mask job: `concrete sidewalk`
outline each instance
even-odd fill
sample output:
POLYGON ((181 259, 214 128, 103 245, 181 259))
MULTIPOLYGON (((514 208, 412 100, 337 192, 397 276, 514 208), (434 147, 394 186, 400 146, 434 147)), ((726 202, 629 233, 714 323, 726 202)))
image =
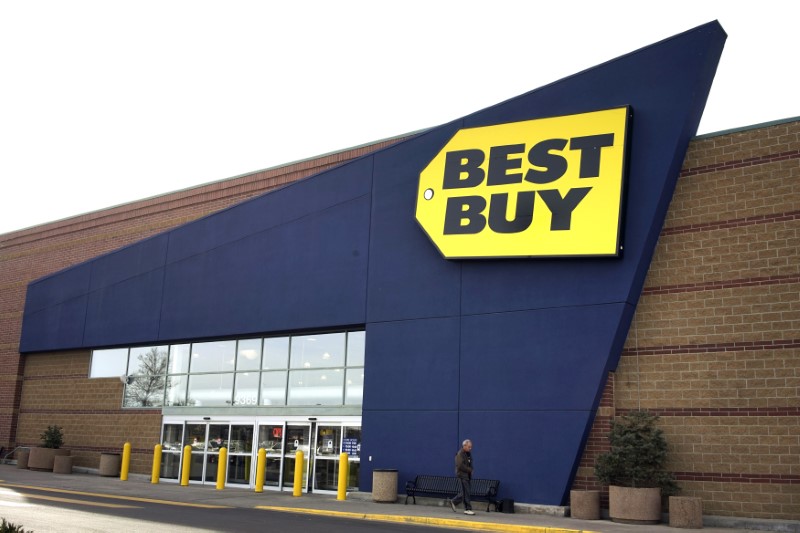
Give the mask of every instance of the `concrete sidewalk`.
MULTIPOLYGON (((670 528, 667 524, 644 526, 613 523, 607 520, 592 521, 528 513, 505 514, 485 511, 485 505, 475 504, 475 516, 466 516, 461 512, 454 514, 451 509, 440 502, 435 505, 417 505, 398 503, 375 503, 366 492, 349 495, 346 501, 337 501, 335 495, 309 494, 294 498, 290 492, 278 492, 266 490, 259 494, 250 489, 227 487, 221 491, 210 485, 192 485, 184 487, 174 483, 151 484, 149 477, 131 474, 126 482, 116 477, 104 477, 91 473, 76 473, 64 475, 20 469, 12 465, 0 465, 0 488, 17 489, 39 489, 77 497, 90 494, 104 498, 190 506, 252 508, 276 511, 327 515, 367 520, 411 523, 467 530, 546 533, 569 532, 624 533, 683 531, 690 530, 670 528)), ((707 527, 702 530, 708 533, 732 533, 748 531, 744 528, 707 527)), ((776 527, 776 531, 795 531, 776 527)))

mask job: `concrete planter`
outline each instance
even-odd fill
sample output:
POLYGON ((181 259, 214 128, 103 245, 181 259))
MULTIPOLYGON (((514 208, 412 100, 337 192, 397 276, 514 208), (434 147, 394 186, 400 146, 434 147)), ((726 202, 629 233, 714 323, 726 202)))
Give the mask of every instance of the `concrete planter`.
POLYGON ((54 458, 54 463, 53 472, 56 474, 71 474, 73 466, 73 457, 69 455, 56 455, 54 458))
POLYGON ((594 520, 600 519, 600 491, 596 490, 570 490, 570 516, 575 519, 594 520))
POLYGON ((28 468, 32 470, 49 471, 53 470, 55 458, 57 456, 70 455, 70 450, 38 447, 34 447, 30 449, 28 461, 28 468))
POLYGON ((609 488, 609 513, 611 520, 615 522, 635 524, 655 524, 661 522, 661 488, 635 488, 611 486, 609 488))

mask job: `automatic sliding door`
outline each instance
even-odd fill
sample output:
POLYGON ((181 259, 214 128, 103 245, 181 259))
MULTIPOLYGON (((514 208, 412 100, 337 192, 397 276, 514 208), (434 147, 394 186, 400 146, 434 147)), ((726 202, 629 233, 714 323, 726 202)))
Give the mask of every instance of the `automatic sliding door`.
POLYGON ((311 424, 287 424, 284 452, 283 481, 283 486, 294 488, 295 467, 297 451, 303 451, 304 455, 303 463, 302 490, 305 491, 308 483, 308 470, 310 450, 311 432, 311 424))

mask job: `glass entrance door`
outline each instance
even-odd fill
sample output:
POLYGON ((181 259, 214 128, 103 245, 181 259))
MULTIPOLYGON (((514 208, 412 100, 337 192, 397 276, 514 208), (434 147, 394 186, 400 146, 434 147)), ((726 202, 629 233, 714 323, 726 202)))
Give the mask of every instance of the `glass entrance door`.
POLYGON ((266 450, 266 458, 265 477, 264 486, 279 489, 282 476, 282 466, 284 443, 284 424, 268 424, 259 426, 258 447, 266 450))
POLYGON ((296 457, 297 451, 302 450, 304 454, 303 462, 302 489, 304 492, 308 485, 308 478, 309 464, 311 448, 310 444, 311 438, 311 424, 296 424, 288 423, 286 427, 283 468, 283 487, 290 487, 294 490, 294 484, 296 457))
POLYGON ((189 480, 203 484, 216 483, 219 463, 219 449, 228 445, 229 424, 207 423, 187 423, 184 438, 184 445, 191 445, 190 473, 189 480))

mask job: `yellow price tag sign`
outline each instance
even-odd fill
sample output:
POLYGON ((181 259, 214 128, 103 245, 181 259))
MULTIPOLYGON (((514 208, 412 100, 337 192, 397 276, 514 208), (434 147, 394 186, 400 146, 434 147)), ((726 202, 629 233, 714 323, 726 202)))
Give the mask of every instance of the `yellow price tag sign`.
POLYGON ((606 110, 459 130, 420 174, 416 207, 416 219, 445 258, 551 257, 566 256, 617 256, 620 250, 620 235, 630 110, 628 106, 606 110))

